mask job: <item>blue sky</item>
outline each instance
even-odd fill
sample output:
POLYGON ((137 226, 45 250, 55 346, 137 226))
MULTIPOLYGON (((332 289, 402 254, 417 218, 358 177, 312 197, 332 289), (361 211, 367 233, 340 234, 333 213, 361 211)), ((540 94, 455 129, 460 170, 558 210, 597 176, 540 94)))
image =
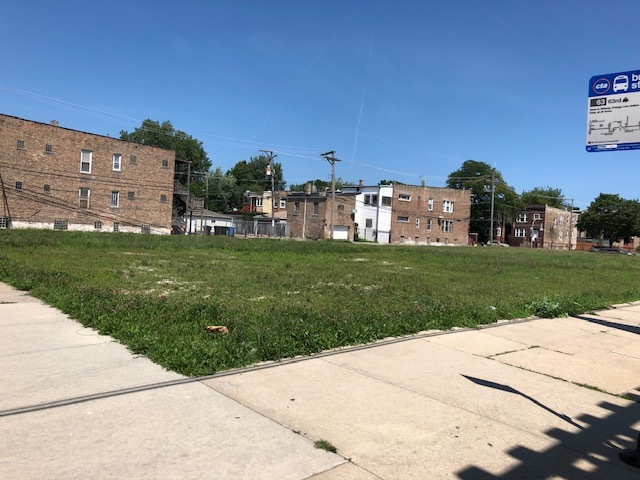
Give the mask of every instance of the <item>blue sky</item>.
POLYGON ((588 80, 594 75, 640 69, 640 0, 563 0, 323 0, 217 1, 114 0, 109 2, 4 0, 0 26, 4 40, 1 44, 0 112, 37 121, 59 120, 60 126, 117 137, 122 129, 131 131, 146 118, 171 123, 202 141, 213 165, 226 171, 237 162, 258 155, 260 149, 274 149, 289 184, 330 177, 330 166, 319 154, 332 149, 342 161, 336 165, 336 175, 348 181, 376 184, 383 178, 418 185, 423 178, 430 186, 443 186, 447 176, 469 158, 494 165, 517 192, 547 186, 558 188, 583 209, 600 193, 617 193, 626 198, 638 198, 639 151, 587 153, 585 149, 588 80))

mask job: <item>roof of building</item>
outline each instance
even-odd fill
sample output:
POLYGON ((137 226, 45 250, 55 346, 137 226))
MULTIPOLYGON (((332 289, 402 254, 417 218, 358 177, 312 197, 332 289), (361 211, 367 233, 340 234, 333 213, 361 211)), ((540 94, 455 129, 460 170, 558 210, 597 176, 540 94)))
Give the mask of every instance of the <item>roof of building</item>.
POLYGON ((167 149, 160 147, 142 144, 143 143, 132 142, 109 136, 110 135, 103 135, 69 128, 58 125, 56 120, 52 120, 52 123, 46 123, 14 116, 2 113, 0 113, 0 117, 4 117, 12 119, 36 124, 52 128, 61 129, 82 134, 95 136, 97 137, 106 138, 117 141, 131 144, 140 145, 144 147, 154 148, 166 151, 175 153, 174 150, 167 149))

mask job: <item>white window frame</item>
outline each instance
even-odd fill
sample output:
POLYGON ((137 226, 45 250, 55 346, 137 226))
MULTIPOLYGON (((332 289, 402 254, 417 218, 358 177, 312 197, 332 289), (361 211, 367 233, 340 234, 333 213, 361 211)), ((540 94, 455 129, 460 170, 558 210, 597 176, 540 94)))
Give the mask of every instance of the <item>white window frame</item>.
POLYGON ((286 209, 287 203, 286 199, 280 199, 279 202, 279 208, 282 209, 286 209))
POLYGON ((111 194, 111 207, 118 208, 120 205, 120 192, 118 191, 112 191, 111 194))
POLYGON ((534 213, 533 216, 533 220, 540 220, 541 218, 541 214, 537 213, 534 213))
POLYGON ((83 173, 91 174, 92 172, 92 158, 93 152, 90 150, 81 150, 80 168, 80 172, 83 173), (83 169, 84 165, 87 165, 87 167, 83 169), (85 158, 85 155, 89 156, 87 157, 89 158, 85 158))
POLYGON ((451 220, 442 220, 441 227, 441 231, 447 233, 452 233, 453 231, 453 221, 451 220))
POLYGON ((433 221, 432 219, 428 219, 427 221, 426 230, 428 231, 432 231, 433 225, 433 221))
POLYGON ((429 196, 427 204, 428 208, 428 211, 433 211, 434 207, 434 200, 431 196, 430 198, 429 196))
POLYGON ((79 197, 79 208, 82 209, 89 209, 90 207, 90 200, 91 190, 88 188, 84 187, 80 187, 78 191, 79 197), (83 195, 84 192, 86 192, 86 195, 83 195))
POLYGON ((516 222, 521 223, 526 223, 527 221, 527 214, 526 212, 522 212, 518 214, 518 218, 517 216, 516 222))
POLYGON ((454 209, 454 203, 453 201, 445 200, 443 202, 443 212, 446 213, 453 213, 454 209))
POLYGON ((527 234, 526 236, 527 229, 525 228, 516 228, 515 231, 515 237, 518 238, 526 238, 527 234))
POLYGON ((122 156, 123 155, 115 153, 117 154, 113 154, 112 161, 113 171, 121 171, 122 161, 122 156))
POLYGON ((403 201, 407 201, 407 202, 411 201, 411 195, 409 194, 403 193, 399 193, 398 196, 398 200, 403 201))

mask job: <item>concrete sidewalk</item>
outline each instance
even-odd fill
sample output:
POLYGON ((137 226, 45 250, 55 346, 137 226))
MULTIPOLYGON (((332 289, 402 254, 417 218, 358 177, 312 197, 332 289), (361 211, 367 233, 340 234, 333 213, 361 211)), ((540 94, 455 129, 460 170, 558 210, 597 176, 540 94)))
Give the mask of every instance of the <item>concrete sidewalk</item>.
POLYGON ((640 395, 640 304, 626 305, 583 317, 506 322, 478 330, 426 334, 198 379, 187 379, 130 354, 124 347, 77 324, 55 310, 0 284, 0 302, 17 302, 0 305, 0 376, 4 392, 0 399, 0 478, 260 478, 338 480, 462 478, 466 479, 638 479, 640 472, 617 459, 620 449, 634 447, 640 425, 640 403, 616 395, 640 395), (315 449, 312 440, 325 439, 337 447, 339 456, 315 449))

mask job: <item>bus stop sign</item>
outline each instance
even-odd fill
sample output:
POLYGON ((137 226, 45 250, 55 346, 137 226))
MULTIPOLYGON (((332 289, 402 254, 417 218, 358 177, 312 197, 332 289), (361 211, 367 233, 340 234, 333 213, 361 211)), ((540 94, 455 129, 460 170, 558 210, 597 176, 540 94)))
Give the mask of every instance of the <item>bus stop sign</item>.
POLYGON ((587 152, 597 152, 623 150, 640 149, 640 70, 592 76, 589 83, 586 148, 587 152))

